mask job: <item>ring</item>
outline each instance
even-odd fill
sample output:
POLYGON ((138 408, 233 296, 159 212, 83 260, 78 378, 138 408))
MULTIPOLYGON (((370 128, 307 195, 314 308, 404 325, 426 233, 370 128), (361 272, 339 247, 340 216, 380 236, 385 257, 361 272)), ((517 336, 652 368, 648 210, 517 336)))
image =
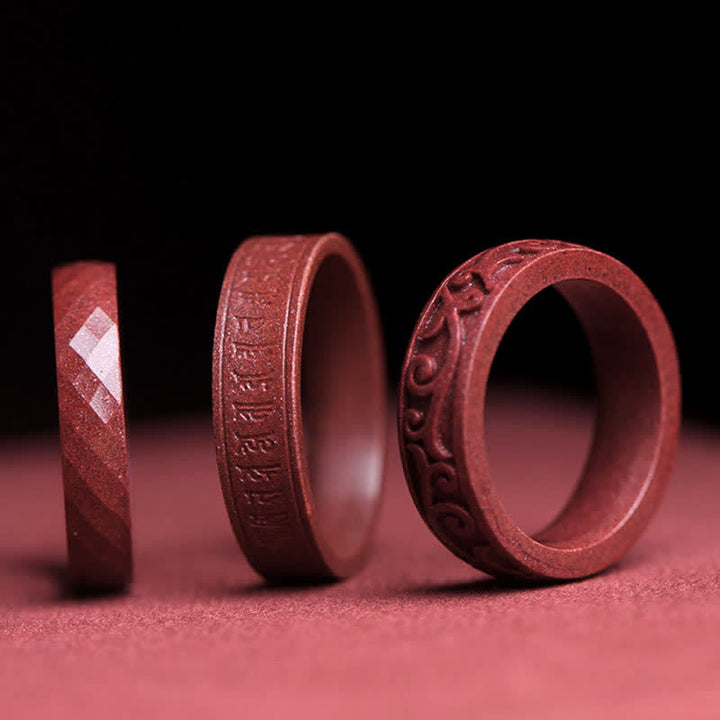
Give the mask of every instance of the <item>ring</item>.
POLYGON ((337 234, 307 236, 250 238, 240 245, 230 261, 221 290, 216 322, 213 364, 213 406, 218 468, 225 502, 236 537, 250 564, 269 580, 315 580, 341 578, 354 573, 365 562, 381 489, 385 449, 387 401, 383 346, 375 301, 364 267, 349 241, 337 234))
POLYGON ((680 378, 674 339, 661 309, 646 286, 623 264, 605 255, 581 246, 549 240, 520 240, 485 251, 462 265, 442 283, 422 312, 409 346, 402 373, 399 415, 399 439, 406 478, 416 506, 431 530, 452 552, 475 567, 493 575, 542 580, 579 578, 597 573, 615 562, 642 534, 662 498, 674 461, 680 420, 680 378), (570 304, 582 324, 592 352, 598 388, 598 410, 593 443, 577 487, 557 518, 533 538, 522 531, 506 511, 491 482, 484 436, 485 395, 491 365, 503 335, 520 309, 535 295, 549 286, 555 286, 570 304))
POLYGON ((55 268, 52 273, 54 325, 63 478, 70 579, 74 586, 100 589, 120 588, 132 581, 132 558, 128 478, 128 460, 120 362, 115 265, 109 263, 95 262, 79 262, 55 268))

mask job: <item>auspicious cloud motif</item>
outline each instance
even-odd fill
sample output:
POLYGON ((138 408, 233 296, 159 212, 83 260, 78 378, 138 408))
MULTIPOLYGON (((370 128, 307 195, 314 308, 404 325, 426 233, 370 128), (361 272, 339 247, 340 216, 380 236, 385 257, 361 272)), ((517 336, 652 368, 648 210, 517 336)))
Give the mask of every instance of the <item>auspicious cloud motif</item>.
POLYGON ((117 326, 100 307, 96 307, 68 344, 84 360, 86 367, 73 379, 73 385, 104 424, 108 423, 120 405, 122 398, 122 391, 119 360, 119 338, 117 326))
POLYGON ((461 266, 441 287, 435 301, 426 311, 420 322, 409 363, 404 374, 405 409, 402 428, 404 448, 415 496, 433 532, 456 554, 472 564, 476 564, 476 555, 482 552, 484 540, 470 509, 463 489, 459 483, 450 425, 444 419, 453 413, 449 406, 462 348, 467 341, 467 324, 469 319, 482 313, 490 297, 502 282, 506 272, 537 257, 568 245, 551 241, 526 240, 513 243, 482 253, 461 266))

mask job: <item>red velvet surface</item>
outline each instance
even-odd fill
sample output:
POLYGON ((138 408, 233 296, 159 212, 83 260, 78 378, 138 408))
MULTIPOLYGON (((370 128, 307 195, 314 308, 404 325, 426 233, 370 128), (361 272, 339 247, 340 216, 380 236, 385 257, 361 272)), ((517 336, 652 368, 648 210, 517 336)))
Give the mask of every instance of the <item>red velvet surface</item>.
MULTIPOLYGON (((136 581, 130 593, 120 597, 72 598, 62 588, 65 548, 58 440, 52 437, 5 440, 0 447, 0 715, 4 717, 317 717, 430 717, 460 710, 464 716, 521 718, 720 717, 720 435, 698 427, 685 427, 676 470, 663 506, 644 537, 617 566, 596 577, 572 584, 534 588, 505 587, 458 561, 431 536, 412 505, 399 464, 392 422, 386 494, 371 564, 347 582, 319 587, 277 588, 266 585, 248 568, 233 538, 219 491, 209 418, 130 429, 131 480, 136 581)), ((590 431, 589 409, 537 396, 498 394, 490 401, 489 452, 506 503, 525 529, 534 530, 558 508, 580 466, 590 431)))

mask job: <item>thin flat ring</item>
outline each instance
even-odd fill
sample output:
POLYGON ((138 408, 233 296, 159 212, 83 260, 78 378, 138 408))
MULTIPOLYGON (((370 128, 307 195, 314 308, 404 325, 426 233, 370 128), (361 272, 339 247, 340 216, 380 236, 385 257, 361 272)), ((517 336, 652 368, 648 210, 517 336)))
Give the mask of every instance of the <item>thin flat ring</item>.
POLYGON ((132 580, 132 566, 127 447, 120 360, 116 280, 114 264, 98 262, 78 262, 54 268, 52 275, 55 343, 61 443, 70 580, 73 585, 96 589, 124 587, 132 580))
POLYGON ((235 534, 250 564, 269 580, 301 581, 343 578, 360 569, 366 559, 381 489, 385 447, 387 401, 382 340, 374 297, 361 261, 349 242, 338 234, 310 236, 250 238, 240 246, 231 259, 221 291, 216 324, 213 367, 213 406, 218 468, 226 505, 235 534))
POLYGON ((581 246, 546 240, 524 240, 489 249, 463 264, 442 283, 423 311, 411 340, 402 373, 399 418, 400 447, 407 479, 416 506, 435 535, 461 559, 493 575, 543 580, 579 578, 597 573, 615 562, 642 534, 662 498, 674 461, 680 420, 680 378, 674 339, 661 309, 645 285, 623 264, 605 255, 581 246), (598 412, 593 443, 582 475, 571 498, 555 520, 532 538, 516 526, 494 489, 489 471, 484 435, 485 395, 491 364, 504 333, 520 309, 536 294, 550 286, 556 287, 571 305, 583 326, 592 351, 598 387, 598 412))

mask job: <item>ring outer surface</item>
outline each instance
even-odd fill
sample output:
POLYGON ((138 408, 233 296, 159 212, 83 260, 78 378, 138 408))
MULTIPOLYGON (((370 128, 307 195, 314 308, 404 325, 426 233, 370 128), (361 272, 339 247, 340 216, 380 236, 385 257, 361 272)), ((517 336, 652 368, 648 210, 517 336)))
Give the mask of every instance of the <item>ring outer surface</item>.
POLYGON ((90 590, 121 589, 132 581, 133 571, 128 474, 128 457, 120 358, 116 278, 115 266, 109 262, 81 261, 54 268, 52 274, 54 325, 62 462, 70 581, 73 586, 90 590))
POLYGON ((336 551, 331 533, 320 522, 311 486, 305 450, 301 398, 303 336, 307 309, 315 277, 324 259, 337 255, 351 272, 361 297, 363 312, 370 327, 365 360, 371 364, 375 382, 368 389, 368 408, 377 407, 378 413, 375 446, 384 457, 386 437, 386 384, 379 314, 365 269, 351 242, 337 233, 320 235, 250 237, 240 245, 229 262, 221 291, 216 321, 213 360, 213 409, 218 469, 225 502, 234 533, 250 565, 268 580, 279 582, 310 582, 340 579, 354 574, 366 563, 381 492, 367 501, 374 505, 357 552, 347 555, 336 551))
POLYGON ((522 240, 492 248, 475 256, 452 272, 434 293, 421 314, 408 347, 401 378, 398 424, 401 454, 407 482, 416 507, 436 537, 456 555, 477 568, 495 576, 540 581, 571 579, 593 575, 614 563, 642 534, 661 500, 674 464, 680 420, 680 381, 677 355, 672 334, 658 303, 639 278, 623 264, 606 255, 582 246, 551 240, 522 240), (603 285, 615 292, 632 310, 647 337, 656 364, 659 392, 657 431, 649 474, 629 513, 611 532, 595 542, 554 547, 532 538, 515 524, 492 485, 483 434, 485 392, 492 362, 503 335, 519 310, 539 291, 567 280, 583 280, 603 285))

